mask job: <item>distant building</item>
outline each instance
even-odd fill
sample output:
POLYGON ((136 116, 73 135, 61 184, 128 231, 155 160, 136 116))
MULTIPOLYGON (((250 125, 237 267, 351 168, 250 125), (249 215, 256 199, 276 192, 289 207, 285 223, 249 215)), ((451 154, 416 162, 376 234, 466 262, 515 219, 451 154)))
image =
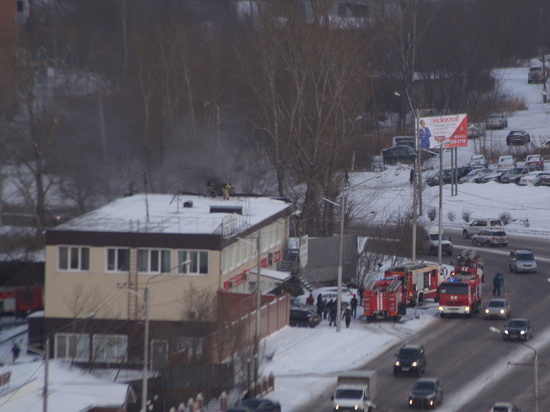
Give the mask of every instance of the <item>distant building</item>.
MULTIPOLYGON (((185 352, 200 355, 207 351, 205 338, 212 332, 212 319, 201 320, 201 309, 186 307, 185 293, 192 289, 200 293, 208 291, 215 295, 237 293, 250 294, 256 290, 257 242, 259 236, 261 268, 260 292, 267 294, 291 275, 274 270, 281 259, 288 232, 291 204, 283 200, 263 197, 232 197, 228 200, 192 195, 139 194, 118 199, 96 210, 46 231, 45 298, 45 313, 42 339, 50 338, 51 356, 95 365, 114 364, 140 365, 143 353, 143 321, 147 314, 151 328, 149 342, 153 367, 166 365, 172 355, 185 352), (148 287, 148 311, 144 309, 144 287, 148 287)), ((251 307, 255 301, 251 296, 245 300, 251 307)), ((283 325, 289 320, 280 315, 283 325)))

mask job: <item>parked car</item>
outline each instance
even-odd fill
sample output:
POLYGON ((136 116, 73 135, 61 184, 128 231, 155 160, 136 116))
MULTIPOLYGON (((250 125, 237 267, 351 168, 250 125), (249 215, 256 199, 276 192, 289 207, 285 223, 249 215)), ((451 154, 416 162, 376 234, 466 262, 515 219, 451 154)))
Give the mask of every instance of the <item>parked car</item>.
POLYGON ((477 183, 486 183, 491 181, 500 182, 500 179, 502 175, 507 171, 505 170, 496 170, 489 174, 483 176, 479 178, 477 183))
POLYGON ((503 230, 504 226, 503 222, 497 218, 490 218, 488 219, 477 219, 468 224, 463 227, 463 238, 467 239, 473 235, 478 233, 483 230, 503 230))
POLYGON ((522 412, 520 411, 522 410, 512 403, 506 402, 496 402, 491 408, 488 412, 522 412))
POLYGON ((540 179, 542 175, 550 175, 550 172, 538 171, 533 171, 535 172, 530 172, 523 176, 519 179, 518 184, 523 186, 530 185, 539 186, 540 184, 540 179))
POLYGON ((410 390, 408 398, 408 404, 411 409, 418 406, 422 408, 427 407, 434 407, 439 404, 442 404, 443 400, 443 390, 439 379, 435 378, 423 378, 418 380, 410 390))
POLYGON ((459 179, 458 183, 481 183, 481 178, 483 177, 494 173, 494 171, 490 169, 486 168, 478 168, 471 171, 466 175, 459 179))
POLYGON ((544 169, 544 158, 540 155, 536 154, 534 155, 528 155, 526 156, 524 165, 527 166, 532 165, 539 166, 543 171, 544 169))
POLYGON ((427 359, 423 345, 405 345, 395 354, 396 358, 393 368, 393 375, 397 376, 401 373, 412 373, 418 376, 425 372, 425 369, 427 365, 427 359))
MULTIPOLYGON (((456 169, 442 169, 442 184, 448 184, 452 183, 453 177, 453 170, 456 170, 456 177, 457 181, 462 177, 466 175, 471 169, 467 167, 460 167, 456 169)), ((435 186, 439 185, 439 178, 440 172, 438 171, 434 174, 433 174, 426 179, 426 183, 430 186, 435 186)))
POLYGON ((508 127, 508 122, 506 117, 504 114, 500 113, 501 114, 491 114, 488 118, 486 122, 486 128, 489 129, 503 129, 507 127, 508 127))
POLYGON ((530 135, 524 130, 512 130, 514 131, 510 131, 506 138, 506 144, 509 145, 524 145, 530 142, 530 135))
POLYGON ((281 412, 281 407, 279 403, 266 398, 249 398, 242 401, 238 406, 246 408, 251 412, 281 412))
POLYGON ((498 170, 508 170, 512 169, 516 167, 516 163, 512 156, 510 155, 503 155, 505 156, 500 156, 498 160, 497 167, 498 170))
POLYGON ((394 136, 392 140, 393 146, 400 146, 405 145, 410 147, 415 150, 415 136, 394 136))
POLYGON ((534 335, 534 329, 531 323, 528 319, 521 319, 517 318, 515 319, 510 319, 504 327, 503 336, 503 340, 509 340, 513 339, 529 341, 534 335))
POLYGON ((382 150, 382 154, 383 160, 385 164, 408 163, 414 163, 416 158, 416 152, 411 147, 404 145, 396 146, 382 150))
POLYGON ((472 245, 498 246, 507 246, 509 243, 509 239, 506 233, 502 230, 483 230, 478 233, 472 236, 472 245))
POLYGON ((488 166, 488 162, 484 155, 482 154, 474 154, 473 156, 472 154, 470 161, 469 160, 469 165, 472 169, 481 168, 487 168, 488 166))
POLYGON ((500 183, 519 183, 520 178, 530 172, 536 171, 540 171, 540 168, 537 166, 519 166, 521 167, 516 167, 504 173, 500 178, 500 183))
POLYGON ((502 319, 508 319, 511 315, 511 306, 507 300, 502 298, 492 298, 489 302, 483 312, 484 319, 495 319, 493 318, 502 319))
POLYGON ((550 186, 550 175, 546 174, 541 174, 539 177, 539 185, 544 186, 550 186))
POLYGON ((523 272, 528 272, 537 273, 537 264, 536 259, 534 255, 530 249, 515 249, 510 252, 509 259, 509 267, 510 271, 518 273, 523 272))
POLYGON ((478 138, 486 135, 486 129, 485 124, 481 123, 473 123, 468 125, 467 132, 467 137, 470 138, 478 138))
POLYGON ((318 326, 321 320, 319 315, 307 309, 292 308, 291 306, 290 313, 289 325, 291 326, 312 327, 318 326))
POLYGON ((542 66, 538 65, 534 65, 530 67, 528 74, 528 82, 529 84, 534 83, 539 83, 543 82, 547 78, 547 74, 544 72, 542 66))
POLYGON ((372 157, 372 171, 375 172, 381 172, 385 170, 386 169, 384 163, 382 156, 377 155, 372 157))
MULTIPOLYGON (((312 290, 312 294, 316 303, 319 294, 322 293, 322 298, 327 300, 327 303, 331 299, 336 301, 338 293, 338 288, 330 286, 331 287, 323 287, 312 290)), ((346 287, 342 287, 341 291, 342 303, 345 304, 350 304, 351 300, 355 295, 350 289, 346 287)))

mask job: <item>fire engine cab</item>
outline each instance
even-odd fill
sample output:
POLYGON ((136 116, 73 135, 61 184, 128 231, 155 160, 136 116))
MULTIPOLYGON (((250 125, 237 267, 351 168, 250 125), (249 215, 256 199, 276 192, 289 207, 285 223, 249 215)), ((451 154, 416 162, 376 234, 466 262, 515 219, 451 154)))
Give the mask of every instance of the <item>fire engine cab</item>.
POLYGON ((386 278, 376 280, 366 286, 363 295, 363 302, 364 314, 367 321, 380 320, 390 320, 399 321, 402 315, 406 314, 406 307, 401 280, 397 278, 386 278))
POLYGON ((479 275, 466 272, 461 272, 461 274, 457 274, 442 282, 439 288, 439 305, 438 310, 441 318, 452 314, 463 315, 470 317, 472 313, 479 313, 482 301, 482 279, 479 275))
POLYGON ((411 305, 422 304, 424 300, 432 298, 438 300, 438 287, 444 278, 439 266, 436 264, 410 262, 402 265, 389 268, 385 273, 384 277, 398 279, 402 282, 404 301, 405 305, 411 305))

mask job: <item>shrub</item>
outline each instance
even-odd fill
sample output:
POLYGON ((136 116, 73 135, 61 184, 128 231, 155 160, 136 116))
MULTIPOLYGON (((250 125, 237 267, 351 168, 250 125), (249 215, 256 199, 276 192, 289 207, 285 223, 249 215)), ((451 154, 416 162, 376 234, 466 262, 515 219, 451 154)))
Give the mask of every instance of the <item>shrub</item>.
POLYGON ((436 215, 436 209, 435 207, 431 207, 428 211, 428 213, 427 214, 431 222, 432 220, 432 223, 435 219, 436 215))
POLYGON ((502 221, 504 225, 506 225, 513 221, 513 219, 510 213, 508 212, 504 212, 499 215, 500 220, 502 221))
POLYGON ((452 222, 456 219, 456 215, 453 211, 449 211, 448 214, 448 219, 452 222))
POLYGON ((462 217, 465 222, 468 223, 470 222, 471 214, 472 212, 469 210, 463 210, 462 213, 462 217))

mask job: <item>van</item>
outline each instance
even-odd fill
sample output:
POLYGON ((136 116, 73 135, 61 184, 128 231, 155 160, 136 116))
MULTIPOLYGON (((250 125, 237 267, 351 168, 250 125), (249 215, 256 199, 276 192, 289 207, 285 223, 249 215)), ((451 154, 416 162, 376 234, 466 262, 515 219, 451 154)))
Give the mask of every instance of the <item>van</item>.
MULTIPOLYGON (((434 255, 438 255, 439 251, 439 226, 432 226, 427 229, 424 244, 424 248, 425 252, 434 255)), ((442 254, 453 255, 453 245, 450 238, 448 240, 442 232, 442 254)))
POLYGON ((393 146, 399 146, 403 145, 411 147, 413 149, 415 149, 415 136, 394 136, 393 139, 393 146))
POLYGON ((529 84, 534 83, 544 82, 546 80, 547 76, 544 72, 542 66, 536 65, 532 66, 531 65, 528 75, 528 82, 529 84))
POLYGON ((483 230, 503 230, 504 226, 503 222, 497 218, 492 218, 490 219, 478 219, 468 224, 463 227, 463 238, 467 239, 483 230))

